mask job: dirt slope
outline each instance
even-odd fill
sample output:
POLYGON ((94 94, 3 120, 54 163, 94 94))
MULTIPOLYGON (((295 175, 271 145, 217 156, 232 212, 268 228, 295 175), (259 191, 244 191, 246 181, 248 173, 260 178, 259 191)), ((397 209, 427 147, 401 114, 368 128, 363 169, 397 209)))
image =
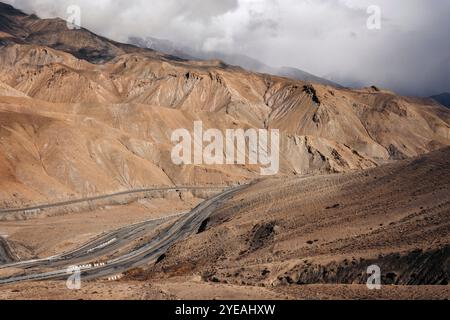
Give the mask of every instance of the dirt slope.
POLYGON ((301 178, 264 180, 253 185, 217 210, 202 232, 182 243, 177 244, 166 254, 165 258, 148 272, 148 278, 183 276, 199 274, 207 281, 266 286, 283 286, 288 284, 365 283, 367 279, 367 267, 374 264, 381 267, 383 284, 417 285, 432 284, 446 285, 450 279, 450 147, 429 155, 384 166, 363 172, 301 178))

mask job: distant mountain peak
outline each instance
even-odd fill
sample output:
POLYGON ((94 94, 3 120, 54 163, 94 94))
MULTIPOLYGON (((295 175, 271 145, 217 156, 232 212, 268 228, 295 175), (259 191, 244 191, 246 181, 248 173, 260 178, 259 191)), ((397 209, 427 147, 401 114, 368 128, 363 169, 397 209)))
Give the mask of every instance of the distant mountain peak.
POLYGON ((184 59, 193 60, 197 59, 204 60, 220 60, 230 65, 238 66, 251 71, 261 73, 265 73, 307 82, 317 83, 337 87, 343 87, 338 84, 326 79, 314 75, 299 69, 292 67, 275 67, 269 66, 257 59, 240 54, 233 54, 216 51, 211 51, 199 50, 186 46, 180 46, 168 40, 160 39, 149 37, 144 38, 136 37, 129 37, 128 43, 139 47, 153 49, 168 54, 177 56, 184 59))
POLYGON ((0 3, 0 14, 12 15, 19 16, 26 16, 26 14, 22 11, 18 9, 17 9, 11 5, 1 2, 0 3))
POLYGON ((448 108, 450 108, 450 94, 449 92, 445 92, 434 96, 429 97, 436 101, 445 106, 448 108))

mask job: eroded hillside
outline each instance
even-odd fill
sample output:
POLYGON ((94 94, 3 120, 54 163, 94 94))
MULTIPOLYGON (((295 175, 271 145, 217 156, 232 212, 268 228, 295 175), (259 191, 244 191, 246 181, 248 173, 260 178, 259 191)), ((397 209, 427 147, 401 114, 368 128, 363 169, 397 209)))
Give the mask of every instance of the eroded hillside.
POLYGON ((116 43, 85 30, 69 30, 63 21, 56 19, 46 20, 24 14, 2 4, 0 30, 0 202, 2 207, 13 207, 28 204, 158 185, 189 184, 229 184, 248 181, 259 177, 259 167, 254 165, 216 166, 195 165, 177 166, 170 160, 171 133, 178 128, 192 130, 194 121, 202 120, 205 128, 230 129, 266 128, 279 129, 281 134, 280 175, 339 172, 370 168, 386 162, 419 155, 450 145, 450 111, 428 100, 410 99, 375 88, 352 90, 314 84, 250 72, 215 61, 186 61, 152 51, 116 43))

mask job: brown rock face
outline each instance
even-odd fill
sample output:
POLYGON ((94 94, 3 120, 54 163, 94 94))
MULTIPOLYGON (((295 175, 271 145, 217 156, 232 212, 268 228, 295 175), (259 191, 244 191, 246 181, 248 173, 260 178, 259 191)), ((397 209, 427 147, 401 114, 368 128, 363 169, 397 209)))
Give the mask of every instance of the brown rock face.
POLYGON ((259 166, 247 165, 192 165, 178 166, 173 164, 170 157, 172 146, 171 133, 178 128, 192 129, 194 121, 203 121, 205 128, 230 129, 268 128, 280 130, 280 175, 340 172, 373 167, 385 162, 419 155, 450 145, 450 111, 429 101, 401 97, 390 92, 372 88, 360 90, 342 89, 249 72, 214 61, 186 61, 152 51, 116 43, 85 30, 69 30, 61 19, 44 20, 24 14, 6 5, 0 6, 0 205, 4 207, 160 185, 187 184, 229 184, 259 177, 259 166))

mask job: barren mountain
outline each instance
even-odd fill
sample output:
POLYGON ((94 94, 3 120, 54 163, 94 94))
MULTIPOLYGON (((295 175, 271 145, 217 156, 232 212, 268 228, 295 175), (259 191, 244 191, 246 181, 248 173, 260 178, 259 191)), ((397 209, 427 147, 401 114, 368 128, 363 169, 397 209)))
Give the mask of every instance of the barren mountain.
POLYGON ((205 128, 232 129, 265 128, 281 130, 280 175, 287 176, 300 174, 341 172, 374 167, 386 162, 419 155, 450 145, 450 111, 432 101, 407 98, 374 87, 360 90, 349 90, 252 72, 217 61, 187 61, 153 51, 113 42, 83 29, 70 31, 63 20, 57 19, 40 19, 33 15, 29 16, 9 6, 0 4, 0 203, 2 207, 10 207, 158 185, 189 184, 230 184, 259 178, 259 166, 238 166, 174 165, 170 159, 172 131, 179 128, 193 129, 194 120, 203 120, 205 128))
POLYGON ((28 15, 7 4, 0 3, 0 43, 5 44, 17 43, 22 44, 32 44, 41 45, 68 52, 81 59, 85 59, 91 62, 100 63, 110 60, 113 58, 126 53, 137 52, 152 56, 162 57, 165 56, 151 50, 142 50, 137 47, 115 42, 95 34, 83 28, 69 30, 67 22, 60 18, 50 19, 40 19, 35 15, 28 15))

